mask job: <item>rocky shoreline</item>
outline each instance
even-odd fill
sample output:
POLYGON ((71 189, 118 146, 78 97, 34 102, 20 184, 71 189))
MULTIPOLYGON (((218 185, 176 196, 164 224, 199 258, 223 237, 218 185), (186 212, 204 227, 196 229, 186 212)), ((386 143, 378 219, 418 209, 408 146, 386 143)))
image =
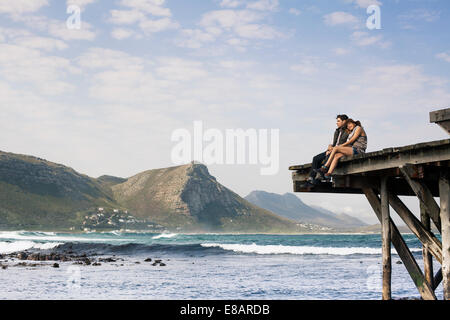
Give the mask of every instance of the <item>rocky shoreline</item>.
MULTIPOLYGON (((64 250, 63 252, 53 251, 34 251, 26 250, 7 254, 0 254, 0 270, 5 270, 9 267, 38 267, 42 266, 48 267, 59 268, 61 263, 71 263, 75 265, 92 266, 101 266, 102 264, 113 263, 118 266, 124 266, 125 259, 115 255, 109 256, 101 256, 95 253, 86 254, 86 253, 77 254, 69 250, 64 250)), ((161 259, 157 259, 147 258, 141 262, 151 264, 153 266, 159 266, 163 267, 167 264, 161 259)), ((135 261, 134 264, 140 264, 141 261, 135 261)))

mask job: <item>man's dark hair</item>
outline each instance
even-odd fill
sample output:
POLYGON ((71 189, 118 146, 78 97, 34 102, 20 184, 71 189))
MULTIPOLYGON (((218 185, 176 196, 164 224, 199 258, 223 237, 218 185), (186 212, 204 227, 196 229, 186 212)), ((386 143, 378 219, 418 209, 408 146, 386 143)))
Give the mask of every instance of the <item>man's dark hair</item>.
POLYGON ((349 117, 347 115, 343 114, 341 115, 337 115, 336 119, 338 119, 338 118, 342 120, 343 121, 345 121, 349 119, 349 117))

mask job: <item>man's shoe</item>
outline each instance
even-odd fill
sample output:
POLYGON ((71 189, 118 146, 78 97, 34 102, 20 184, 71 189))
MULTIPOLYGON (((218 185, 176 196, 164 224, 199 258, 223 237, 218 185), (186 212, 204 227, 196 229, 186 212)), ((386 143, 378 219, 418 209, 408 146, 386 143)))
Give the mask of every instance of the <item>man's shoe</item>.
POLYGON ((324 172, 322 170, 318 169, 314 169, 314 170, 316 173, 316 179, 322 180, 323 178, 324 180, 324 172))

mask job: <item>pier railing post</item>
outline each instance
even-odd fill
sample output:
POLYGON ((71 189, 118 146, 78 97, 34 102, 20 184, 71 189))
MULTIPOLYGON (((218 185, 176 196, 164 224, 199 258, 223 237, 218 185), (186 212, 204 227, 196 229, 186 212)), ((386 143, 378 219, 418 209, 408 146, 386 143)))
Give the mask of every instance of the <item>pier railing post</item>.
MULTIPOLYGON (((423 244, 422 255, 423 255, 424 267, 424 274, 426 279, 432 288, 434 288, 434 282, 433 263, 432 256, 428 249, 426 244, 423 244)), ((427 212, 425 205, 422 202, 420 203, 421 221, 423 225, 427 231, 431 232, 430 217, 427 212)))
POLYGON ((449 176, 448 172, 441 173, 441 174, 439 181, 440 205, 440 212, 442 232, 442 250, 443 254, 442 269, 444 300, 450 300, 450 187, 449 176))
POLYGON ((383 289, 382 296, 383 300, 391 300, 392 296, 391 287, 391 273, 392 269, 391 258, 391 234, 390 221, 389 202, 389 198, 387 185, 388 177, 383 177, 381 181, 381 202, 382 224, 382 242, 383 276, 383 289))

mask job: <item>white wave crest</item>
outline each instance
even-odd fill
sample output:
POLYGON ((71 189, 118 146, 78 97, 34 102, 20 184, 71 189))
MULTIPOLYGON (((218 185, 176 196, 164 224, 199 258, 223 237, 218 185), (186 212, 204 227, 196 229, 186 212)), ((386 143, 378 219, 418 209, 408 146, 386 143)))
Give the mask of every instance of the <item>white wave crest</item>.
MULTIPOLYGON (((276 254, 312 255, 348 255, 357 254, 380 255, 382 254, 381 248, 357 247, 324 247, 302 246, 267 245, 257 245, 254 243, 249 245, 241 244, 229 244, 205 243, 200 245, 204 247, 219 247, 225 250, 228 250, 240 253, 254 253, 263 255, 276 254)), ((410 251, 419 251, 422 249, 414 249, 410 251)), ((396 254, 395 250, 392 250, 392 254, 396 254)))
MULTIPOLYGON (((54 235, 42 233, 27 234, 24 232, 19 231, 15 232, 0 232, 0 239, 9 240, 13 240, 36 241, 59 241, 70 242, 74 241, 81 242, 105 242, 107 240, 102 238, 90 238, 86 233, 86 237, 82 237, 69 234, 65 236, 61 235, 54 235)), ((109 241, 122 241, 122 239, 107 239, 109 241)), ((133 240, 132 238, 128 240, 133 240)))
POLYGON ((168 238, 172 238, 178 235, 179 234, 173 233, 164 233, 153 237, 151 238, 153 239, 168 238))
POLYGON ((0 242, 0 253, 3 254, 7 254, 15 252, 22 251, 30 249, 37 249, 46 250, 51 249, 61 244, 56 242, 38 243, 30 241, 16 241, 14 242, 0 242))

